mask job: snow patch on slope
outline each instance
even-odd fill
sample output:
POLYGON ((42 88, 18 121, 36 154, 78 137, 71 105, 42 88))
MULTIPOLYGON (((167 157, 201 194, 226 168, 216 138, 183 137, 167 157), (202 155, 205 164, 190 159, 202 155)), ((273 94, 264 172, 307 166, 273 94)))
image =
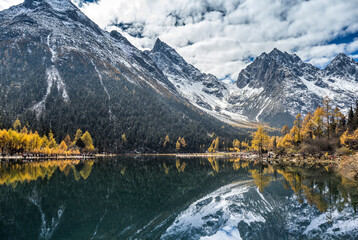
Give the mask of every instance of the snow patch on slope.
POLYGON ((42 100, 38 103, 33 106, 32 108, 36 113, 36 114, 38 118, 45 109, 46 100, 51 91, 52 88, 55 83, 59 92, 62 92, 62 97, 66 103, 67 102, 69 101, 69 97, 64 83, 56 67, 52 66, 46 70, 47 88, 46 93, 42 100))
MULTIPOLYGON (((45 106, 46 100, 51 91, 53 85, 56 84, 59 92, 62 92, 62 97, 65 102, 69 102, 69 97, 66 88, 66 86, 63 80, 60 75, 58 70, 55 65, 53 65, 46 69, 47 90, 45 95, 41 101, 33 106, 32 108, 36 113, 36 114, 38 118, 45 109, 45 106)), ((51 38, 51 34, 49 34, 47 38, 47 42, 49 49, 51 53, 51 60, 52 64, 54 64, 58 57, 57 51, 52 47, 51 38)))

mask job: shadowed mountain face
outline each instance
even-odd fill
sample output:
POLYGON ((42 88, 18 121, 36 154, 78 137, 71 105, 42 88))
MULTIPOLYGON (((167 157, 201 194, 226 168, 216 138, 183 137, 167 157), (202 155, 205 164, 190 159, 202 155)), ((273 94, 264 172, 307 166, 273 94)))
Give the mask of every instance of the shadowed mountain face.
POLYGON ((23 123, 29 122, 31 128, 46 133, 51 128, 60 139, 68 133, 74 133, 76 129, 89 130, 94 137, 95 142, 100 148, 120 151, 124 149, 147 149, 161 150, 161 140, 168 134, 173 140, 184 136, 192 150, 209 141, 207 134, 218 130, 222 136, 230 136, 232 131, 230 127, 222 128, 223 123, 202 113, 179 95, 175 87, 155 64, 149 56, 136 48, 117 32, 108 33, 102 30, 82 13, 68 0, 27 0, 22 4, 0 12, 0 89, 1 113, 4 126, 8 126, 18 116, 23 123), (128 142, 124 143, 120 138, 125 132, 128 142))

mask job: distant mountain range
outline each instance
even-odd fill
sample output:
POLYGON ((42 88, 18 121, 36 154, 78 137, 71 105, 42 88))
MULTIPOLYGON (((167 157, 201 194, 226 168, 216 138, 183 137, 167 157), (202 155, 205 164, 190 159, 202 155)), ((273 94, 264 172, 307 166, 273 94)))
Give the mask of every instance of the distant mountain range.
POLYGON ((94 137, 95 143, 100 149, 115 151, 129 150, 150 151, 171 151, 163 148, 163 142, 166 135, 170 136, 170 144, 174 149, 177 137, 185 137, 188 143, 188 150, 197 151, 202 144, 210 144, 213 131, 228 141, 238 137, 243 139, 247 134, 231 125, 250 127, 252 122, 264 122, 278 127, 291 122, 295 114, 314 110, 327 94, 334 104, 346 111, 358 94, 358 70, 356 62, 343 54, 338 55, 323 71, 303 61, 297 56, 284 53, 276 49, 268 54, 264 53, 258 57, 240 73, 237 81, 233 84, 225 84, 212 75, 203 73, 188 63, 172 48, 158 38, 152 51, 140 51, 117 31, 107 32, 101 29, 68 0, 25 0, 24 3, 0 12, 0 109, 2 125, 9 125, 17 118, 31 127, 45 133, 51 129, 61 138, 79 128, 90 131, 94 137), (125 134, 128 142, 123 141, 122 134, 125 134))
POLYGON ((244 69, 240 73, 237 80, 234 84, 225 84, 212 75, 204 74, 188 63, 173 49, 158 39, 153 49, 147 53, 168 78, 180 93, 194 105, 219 119, 229 123, 258 122, 264 122, 276 127, 281 127, 286 124, 291 125, 296 114, 314 111, 327 95, 332 101, 332 105, 337 106, 345 113, 358 97, 358 63, 344 54, 340 54, 324 69, 320 69, 308 63, 304 62, 296 55, 274 49, 269 53, 263 53, 244 69))

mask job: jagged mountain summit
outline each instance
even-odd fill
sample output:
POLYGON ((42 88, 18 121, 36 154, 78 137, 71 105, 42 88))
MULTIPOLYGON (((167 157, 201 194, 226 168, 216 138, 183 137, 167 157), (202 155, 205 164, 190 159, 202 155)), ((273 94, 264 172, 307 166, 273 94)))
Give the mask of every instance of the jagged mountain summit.
POLYGON ((174 86, 152 60, 149 56, 133 46, 119 33, 115 31, 109 33, 101 29, 68 0, 27 0, 23 3, 0 12, 0 95, 2 120, 8 125, 18 116, 23 123, 29 122, 32 128, 47 132, 50 128, 62 139, 66 133, 73 133, 78 128, 91 131, 96 143, 106 149, 119 150, 129 148, 134 149, 145 148, 160 149, 162 140, 167 134, 173 139, 185 135, 193 150, 208 139, 208 134, 219 128, 223 136, 230 136, 230 126, 221 128, 224 124, 198 110, 179 94, 174 86), (128 141, 124 141, 120 138, 124 133, 128 141))
POLYGON ((326 95, 332 100, 332 105, 337 106, 345 112, 358 97, 358 74, 357 76, 358 63, 344 54, 340 54, 324 69, 319 69, 308 63, 303 62, 298 56, 279 51, 275 49, 268 54, 264 53, 257 58, 249 65, 245 69, 241 71, 235 84, 238 89, 233 92, 229 97, 229 101, 232 105, 234 111, 247 116, 252 120, 267 122, 274 126, 281 126, 285 124, 292 124, 294 116, 298 113, 305 113, 314 111, 326 95))
POLYGON ((187 99, 195 106, 221 120, 230 123, 241 123, 247 121, 245 116, 231 112, 227 110, 230 104, 226 101, 227 97, 230 93, 226 85, 220 81, 213 75, 203 73, 192 65, 188 63, 171 47, 159 39, 158 38, 152 50, 146 52, 176 88, 180 95, 187 99))
POLYGON ((326 95, 332 100, 332 104, 346 111, 358 96, 358 64, 352 59, 343 54, 339 54, 326 68, 322 70, 308 63, 303 62, 297 55, 281 51, 275 48, 269 53, 263 53, 244 69, 240 73, 236 82, 232 85, 223 83, 214 76, 202 73, 196 68, 188 63, 172 48, 158 39, 153 49, 146 52, 171 82, 180 94, 194 105, 221 120, 229 123, 244 124, 251 122, 264 122, 276 127, 280 127, 286 124, 291 125, 296 114, 301 113, 313 112, 326 95))

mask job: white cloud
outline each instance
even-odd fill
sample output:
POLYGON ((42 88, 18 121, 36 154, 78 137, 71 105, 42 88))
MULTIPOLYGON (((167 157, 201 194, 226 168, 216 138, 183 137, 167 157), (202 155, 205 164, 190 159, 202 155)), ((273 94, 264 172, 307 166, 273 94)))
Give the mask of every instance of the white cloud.
MULTIPOLYGON (((109 30, 116 27, 110 26, 114 23, 127 24, 127 29, 121 31, 134 45, 141 49, 147 49, 152 48, 157 37, 159 37, 173 47, 189 62, 205 72, 209 72, 221 78, 230 75, 232 79, 236 79, 239 72, 248 64, 249 60, 265 51, 271 51, 274 47, 291 53, 295 53, 304 60, 321 67, 325 66, 337 53, 344 52, 348 54, 358 50, 358 39, 352 43, 328 44, 332 39, 348 34, 358 32, 358 0, 352 0, 339 1, 333 0, 233 0, 183 0, 179 1, 171 0, 101 0, 97 3, 87 4, 82 5, 81 10, 101 27, 109 30)), ((14 0, 0 0, 0 7, 13 4, 14 0)), ((82 0, 71 0, 77 4, 82 0)))
POLYGON ((14 5, 16 5, 21 3, 25 0, 0 0, 0 11, 8 8, 14 5))

